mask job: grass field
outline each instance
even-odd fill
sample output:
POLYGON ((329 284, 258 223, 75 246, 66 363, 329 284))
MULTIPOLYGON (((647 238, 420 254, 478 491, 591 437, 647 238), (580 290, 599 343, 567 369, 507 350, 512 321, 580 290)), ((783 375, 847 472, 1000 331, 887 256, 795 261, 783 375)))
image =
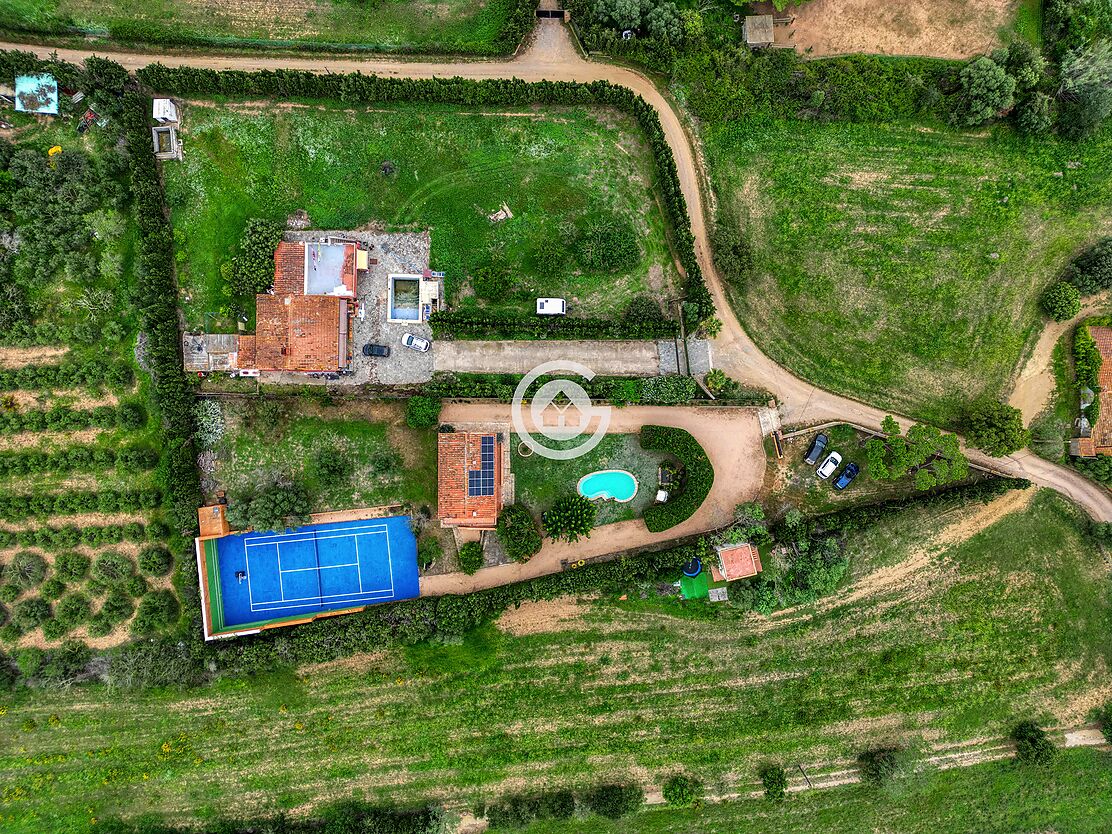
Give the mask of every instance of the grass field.
POLYGON ((766 755, 830 770, 870 743, 890 741, 938 743, 1001 735, 1017 717, 1033 716, 1050 723, 1075 724, 1106 696, 1110 685, 1108 569, 1071 509, 1047 492, 1027 510, 1006 515, 978 534, 980 506, 938 517, 917 509, 847 543, 854 576, 851 595, 821 602, 816 610, 781 613, 773 622, 724 613, 712 621, 637 610, 634 602, 543 603, 527 619, 541 624, 516 636, 488 626, 455 645, 418 645, 256 679, 223 681, 200 691, 115 694, 96 687, 9 695, 0 722, 0 780, 5 785, 7 830, 52 830, 111 813, 173 812, 175 818, 298 808, 357 792, 396 802, 432 796, 471 802, 511 786, 590 784, 614 775, 658 783, 661 775, 684 767, 716 791, 753 783, 757 763, 766 755))
POLYGON ((360 402, 323 407, 285 399, 281 417, 263 422, 253 416, 253 410, 241 404, 223 406, 228 432, 216 448, 217 460, 212 486, 225 489, 233 496, 249 486, 266 483, 278 476, 289 476, 304 485, 313 500, 313 511, 342 510, 398 503, 435 508, 436 500, 436 433, 409 429, 404 424, 403 408, 394 404, 360 402), (338 478, 320 475, 314 463, 322 456, 340 458, 348 463, 348 475, 338 478))
POLYGON ((283 4, 272 0, 236 0, 230 3, 213 0, 141 0, 136 4, 118 0, 1 0, 0 5, 0 26, 23 31, 53 31, 75 29, 88 34, 158 43, 188 43, 192 40, 212 41, 231 45, 328 44, 355 48, 404 49, 488 54, 494 51, 501 32, 514 8, 514 0, 449 0, 440 4, 419 0, 389 0, 366 4, 351 0, 295 0, 283 4))
MULTIPOLYGON (((531 509, 538 517, 557 500, 574 492, 581 477, 596 471, 608 469, 621 469, 632 473, 638 482, 638 492, 629 502, 601 501, 595 503, 598 508, 597 526, 640 517, 644 510, 653 503, 658 482, 658 468, 667 456, 643 450, 637 434, 614 434, 606 436, 593 450, 582 456, 568 461, 549 460, 536 454, 524 457, 514 450, 511 463, 515 481, 515 497, 531 509)), ((576 445, 577 441, 569 441, 565 444, 547 441, 553 448, 576 445)))
POLYGON ((757 120, 707 129, 707 154, 723 220, 743 226, 755 251, 755 271, 745 284, 731 286, 731 302, 754 338, 774 358, 816 384, 895 411, 940 424, 953 425, 963 402, 976 395, 1003 393, 1034 334, 1043 324, 1036 297, 1076 251, 1099 234, 1112 217, 1112 131, 1082 144, 1022 140, 1005 131, 960 134, 938 127, 757 120))
POLYGON ((235 329, 228 308, 246 302, 223 297, 219 266, 230 257, 250 216, 283 221, 296 209, 307 209, 315 229, 353 229, 377 221, 389 226, 432 227, 432 269, 445 271, 450 303, 531 312, 536 295, 568 297, 570 315, 598 316, 622 311, 633 296, 648 292, 667 298, 675 276, 664 233, 664 220, 652 196, 649 154, 630 118, 618 112, 552 109, 504 114, 457 111, 421 103, 363 110, 188 105, 183 118, 186 153, 184 163, 166 166, 166 185, 179 252, 179 280, 187 296, 183 303, 188 326, 235 329), (627 218, 639 233, 641 263, 624 274, 583 274, 573 266, 571 243, 556 248, 562 267, 543 278, 536 260, 541 248, 575 237, 577 231, 611 212, 627 218), (510 287, 490 289, 467 279, 492 268, 510 275, 510 287), (486 218, 505 201, 515 217, 495 225, 486 218), (397 170, 386 177, 379 170, 389 160, 397 170))
POLYGON ((1059 834, 1098 834, 1107 830, 1107 820, 1112 817, 1112 757, 1106 752, 1076 749, 1061 752, 1048 768, 1023 768, 1009 760, 947 771, 928 772, 907 783, 897 783, 881 790, 857 786, 805 793, 781 804, 755 800, 734 801, 688 810, 658 808, 613 823, 598 817, 565 823, 550 821, 521 829, 529 834, 608 834, 615 832, 642 834, 706 834, 743 831, 752 834, 874 834, 887 831, 902 834, 1014 834, 1018 832, 1053 831, 1059 834))

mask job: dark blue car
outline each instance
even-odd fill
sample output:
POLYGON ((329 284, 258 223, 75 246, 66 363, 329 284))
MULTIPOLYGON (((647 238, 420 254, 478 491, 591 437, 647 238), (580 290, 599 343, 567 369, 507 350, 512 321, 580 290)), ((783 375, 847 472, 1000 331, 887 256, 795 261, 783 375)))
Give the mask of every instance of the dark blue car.
POLYGON ((842 490, 849 486, 859 473, 859 467, 852 462, 847 464, 834 482, 833 487, 838 490, 842 490))

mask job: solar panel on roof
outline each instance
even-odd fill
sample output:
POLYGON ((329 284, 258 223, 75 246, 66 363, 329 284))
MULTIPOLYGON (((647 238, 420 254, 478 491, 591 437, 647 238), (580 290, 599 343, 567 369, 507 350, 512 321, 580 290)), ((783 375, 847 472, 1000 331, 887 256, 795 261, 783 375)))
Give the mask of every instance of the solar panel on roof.
POLYGON ((494 496, 495 483, 495 449, 494 438, 490 436, 485 436, 480 439, 480 469, 468 471, 468 497, 494 496))

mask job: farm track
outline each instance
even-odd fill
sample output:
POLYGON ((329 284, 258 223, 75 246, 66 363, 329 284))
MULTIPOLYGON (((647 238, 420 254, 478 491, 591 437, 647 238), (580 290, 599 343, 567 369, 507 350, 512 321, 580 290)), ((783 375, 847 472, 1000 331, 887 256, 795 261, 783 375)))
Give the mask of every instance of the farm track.
MULTIPOLYGON (((157 61, 169 66, 191 66, 214 69, 257 70, 296 69, 314 72, 371 72, 382 76, 420 79, 460 77, 474 80, 516 78, 526 81, 608 82, 632 89, 656 110, 675 160, 681 188, 687 201, 697 257, 724 326, 714 345, 715 365, 743 383, 768 388, 778 399, 784 424, 805 425, 832 420, 843 420, 878 429, 886 411, 815 387, 779 365, 761 351, 744 330, 727 301, 724 287, 711 259, 701 175, 693 143, 676 111, 649 78, 629 68, 585 60, 576 50, 563 24, 541 19, 533 31, 529 45, 511 61, 437 63, 342 57, 292 57, 231 55, 165 54, 69 49, 0 42, 0 48, 30 51, 44 58, 52 54, 75 63, 91 55, 110 57, 132 71, 157 61)), ((1026 478, 1039 486, 1051 488, 1073 500, 1099 521, 1112 521, 1112 493, 1069 468, 1046 461, 1025 449, 1005 458, 993 458, 973 449, 966 450, 972 463, 1004 475, 1026 478)), ((913 421, 900 418, 905 427, 913 421)))

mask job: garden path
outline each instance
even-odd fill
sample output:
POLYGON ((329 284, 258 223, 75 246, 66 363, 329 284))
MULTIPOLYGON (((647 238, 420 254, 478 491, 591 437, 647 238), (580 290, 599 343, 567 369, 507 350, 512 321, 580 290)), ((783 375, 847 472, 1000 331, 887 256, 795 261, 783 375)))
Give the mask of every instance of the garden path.
POLYGON ((434 371, 498 373, 527 373, 540 363, 555 360, 572 360, 585 365, 597 374, 608 375, 657 375, 661 370, 657 342, 625 340, 603 341, 556 340, 528 341, 437 341, 433 351, 434 371))
MULTIPOLYGON (((553 20, 540 20, 520 54, 507 61, 409 61, 394 59, 257 54, 207 55, 192 53, 151 53, 59 48, 52 46, 0 43, 0 48, 29 51, 47 59, 52 53, 62 60, 78 62, 93 54, 109 57, 131 70, 156 62, 166 65, 245 70, 298 69, 315 72, 370 72, 385 76, 414 78, 459 77, 474 79, 517 78, 527 81, 606 81, 632 89, 656 110, 676 164, 681 189, 687 202, 697 258, 724 326, 715 343, 716 366, 743 383, 771 391, 781 404, 782 423, 804 425, 839 419, 878 429, 885 411, 821 389, 801 379, 766 356, 749 337, 726 300, 723 284, 711 260, 704 195, 705 178, 696 157, 695 145, 676 110, 651 79, 631 68, 586 60, 577 51, 563 23, 553 20)), ((1112 492, 1067 467, 1046 461, 1025 450, 1002 459, 968 449, 971 462, 1002 474, 1025 478, 1068 496, 1099 521, 1112 521, 1112 492)), ((913 421, 899 418, 904 427, 913 421)))

